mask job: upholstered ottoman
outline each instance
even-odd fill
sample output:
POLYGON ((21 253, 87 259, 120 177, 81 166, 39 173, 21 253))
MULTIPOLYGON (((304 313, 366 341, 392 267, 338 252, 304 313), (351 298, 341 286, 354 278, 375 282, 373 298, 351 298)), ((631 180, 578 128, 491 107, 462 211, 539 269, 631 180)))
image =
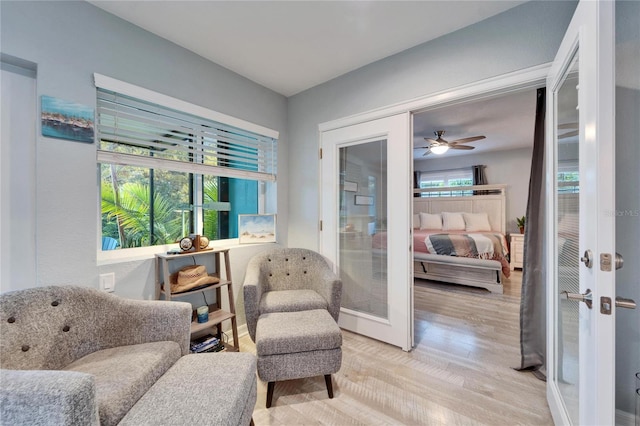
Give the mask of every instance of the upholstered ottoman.
POLYGON ((258 356, 257 367, 259 378, 268 383, 266 407, 270 407, 272 402, 274 386, 276 381, 296 379, 324 375, 329 398, 333 398, 331 375, 340 369, 342 357, 341 345, 342 341, 341 332, 336 322, 326 309, 307 310, 309 311, 287 312, 279 312, 264 314, 259 317, 256 328, 256 351, 258 356))
POLYGON ((144 425, 185 425, 189 424, 216 425, 253 425, 252 416, 257 396, 256 375, 256 358, 250 353, 203 353, 183 356, 161 377, 133 407, 118 425, 144 425))

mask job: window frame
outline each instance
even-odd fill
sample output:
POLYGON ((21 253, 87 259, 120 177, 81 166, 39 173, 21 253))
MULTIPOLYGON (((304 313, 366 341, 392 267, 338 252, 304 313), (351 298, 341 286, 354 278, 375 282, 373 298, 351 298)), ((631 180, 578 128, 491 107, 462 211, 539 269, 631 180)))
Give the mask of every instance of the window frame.
MULTIPOLYGON (((192 115, 274 139, 277 143, 279 132, 244 120, 221 113, 163 94, 99 74, 94 72, 94 82, 97 90, 101 89, 118 93, 130 97, 184 113, 192 115)), ((178 248, 177 243, 104 251, 102 249, 102 214, 100 190, 101 182, 100 170, 101 164, 116 164, 153 169, 161 168, 167 170, 164 165, 159 167, 152 157, 148 162, 143 158, 137 158, 134 162, 130 163, 119 154, 100 150, 100 140, 96 142, 96 163, 98 167, 98 176, 97 247, 97 265, 152 258, 155 254, 169 251, 178 248)), ((275 171, 269 176, 263 173, 260 177, 254 172, 235 169, 232 177, 258 181, 258 205, 265 209, 277 205, 277 201, 269 202, 267 198, 267 192, 275 194, 276 191, 267 189, 267 182, 275 186, 276 180, 275 171)), ((194 182, 198 182, 202 185, 203 175, 218 176, 210 173, 210 167, 196 163, 184 164, 175 164, 176 168, 171 167, 172 171, 190 173, 194 175, 194 182), (202 173, 206 167, 208 173, 202 173)), ((238 244, 238 238, 214 240, 213 245, 222 245, 226 246, 238 244)), ((194 194, 200 194, 202 188, 194 188, 194 194)), ((277 149, 275 149, 273 155, 277 158, 277 149)), ((99 132, 95 131, 97 140, 99 132)))

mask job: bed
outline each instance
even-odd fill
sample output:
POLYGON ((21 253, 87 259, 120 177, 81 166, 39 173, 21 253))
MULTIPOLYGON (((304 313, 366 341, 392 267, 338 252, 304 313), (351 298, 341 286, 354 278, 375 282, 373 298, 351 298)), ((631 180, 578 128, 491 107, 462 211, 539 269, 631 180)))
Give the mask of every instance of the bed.
POLYGON ((503 293, 502 276, 509 278, 508 247, 506 240, 506 185, 485 185, 481 186, 416 190, 416 193, 426 193, 427 197, 414 197, 414 227, 413 231, 414 277, 484 288, 494 293, 503 293), (442 225, 437 224, 440 217, 442 225))

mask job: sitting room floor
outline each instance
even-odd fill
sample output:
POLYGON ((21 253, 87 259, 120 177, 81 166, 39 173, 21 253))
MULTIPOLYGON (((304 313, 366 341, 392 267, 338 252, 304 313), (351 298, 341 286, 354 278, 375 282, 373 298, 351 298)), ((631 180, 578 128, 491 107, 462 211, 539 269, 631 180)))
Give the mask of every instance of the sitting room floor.
MULTIPOLYGON (((505 294, 491 294, 486 290, 419 280, 415 281, 415 348, 410 352, 343 330, 343 361, 341 370, 333 376, 334 399, 328 399, 323 377, 281 382, 276 384, 272 409, 265 409, 266 383, 258 382, 258 400, 252 417, 256 425, 347 424, 380 425, 398 424, 411 425, 504 425, 508 424, 553 425, 545 395, 545 384, 530 373, 517 372, 511 368, 519 365, 519 308, 521 271, 514 271, 510 279, 505 280, 505 294)), ((255 346, 246 334, 240 340, 242 351, 255 352, 255 346)))

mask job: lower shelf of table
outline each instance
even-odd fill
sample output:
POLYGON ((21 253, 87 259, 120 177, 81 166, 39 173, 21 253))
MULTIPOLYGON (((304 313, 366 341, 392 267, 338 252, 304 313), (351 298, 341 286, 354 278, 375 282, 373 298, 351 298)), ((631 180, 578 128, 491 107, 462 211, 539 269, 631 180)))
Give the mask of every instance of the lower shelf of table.
POLYGON ((205 330, 209 328, 216 327, 223 321, 231 319, 235 317, 235 314, 219 309, 209 313, 209 320, 204 323, 199 323, 196 321, 192 321, 191 326, 191 334, 197 333, 201 331, 205 330))

